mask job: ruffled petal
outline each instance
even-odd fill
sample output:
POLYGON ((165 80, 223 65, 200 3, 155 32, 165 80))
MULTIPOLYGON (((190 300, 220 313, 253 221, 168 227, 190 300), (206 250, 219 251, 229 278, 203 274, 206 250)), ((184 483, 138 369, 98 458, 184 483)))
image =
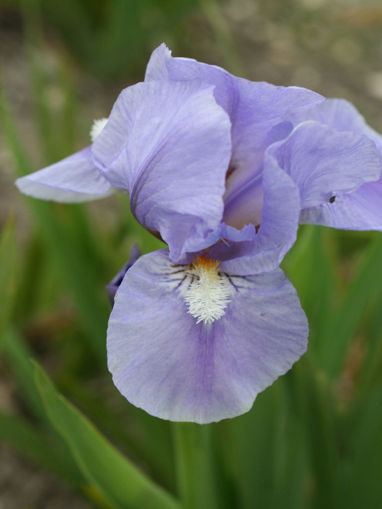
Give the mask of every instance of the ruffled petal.
POLYGON ((109 182, 103 177, 92 161, 90 146, 46 168, 16 180, 16 185, 21 192, 32 197, 60 202, 84 202, 105 197, 112 193, 113 189, 109 182))
POLYGON ((123 91, 114 106, 107 124, 93 145, 93 152, 96 163, 102 168, 107 179, 116 187, 127 190, 131 195, 131 207, 139 222, 149 230, 159 232, 164 241, 168 243, 173 261, 179 262, 187 251, 206 247, 208 234, 219 225, 223 212, 223 197, 225 186, 225 177, 231 155, 230 121, 222 108, 217 105, 213 95, 213 88, 197 82, 152 82, 137 84, 123 91))
POLYGON ((302 209, 309 208, 331 201, 338 195, 352 192, 360 187, 364 183, 378 180, 382 170, 381 159, 374 143, 365 136, 345 131, 340 132, 314 121, 308 121, 299 125, 285 141, 273 146, 270 150, 280 165, 292 178, 299 188, 300 192, 302 209))
POLYGON ((214 93, 217 103, 222 106, 229 116, 232 124, 232 151, 231 170, 227 183, 225 196, 226 206, 230 206, 230 200, 235 200, 237 193, 241 193, 243 188, 260 173, 264 152, 269 145, 284 138, 289 134, 293 127, 290 121, 286 119, 288 112, 298 108, 304 109, 324 100, 322 96, 312 91, 298 87, 282 87, 263 82, 254 82, 233 76, 223 69, 217 66, 205 64, 189 58, 173 58, 169 49, 163 44, 153 52, 148 65, 145 80, 172 80, 187 81, 196 79, 215 86, 214 93))
POLYGON ((287 113, 286 118, 295 125, 310 120, 316 121, 333 128, 338 131, 349 131, 358 134, 363 134, 373 141, 376 145, 380 152, 382 152, 382 136, 369 126, 366 122, 364 118, 351 103, 343 99, 327 99, 309 108, 298 108, 287 113))
POLYGON ((165 44, 161 44, 152 54, 146 69, 145 81, 171 81, 192 81, 197 80, 210 85, 214 85, 214 95, 217 103, 228 113, 231 118, 234 111, 237 96, 235 82, 236 78, 225 70, 217 66, 205 64, 189 58, 173 58, 170 51, 165 44))
POLYGON ((302 211, 300 217, 300 223, 305 224, 314 224, 349 230, 373 230, 382 231, 382 179, 377 182, 368 183, 363 185, 355 192, 341 195, 338 195, 333 203, 326 203, 314 208, 309 208, 302 211))
POLYGON ((258 393, 274 382, 276 378, 285 373, 306 350, 308 330, 307 322, 293 287, 280 270, 257 276, 231 277, 232 298, 227 307, 224 316, 210 324, 200 323, 189 313, 180 289, 183 268, 171 264, 166 249, 141 257, 126 274, 117 294, 108 329, 108 363, 115 385, 131 403, 158 417, 175 421, 212 422, 242 414, 250 409, 258 393))
POLYGON ((283 87, 261 82, 252 82, 247 80, 236 78, 235 83, 238 97, 235 107, 232 134, 233 157, 231 162, 232 172, 227 182, 227 188, 225 196, 226 207, 230 207, 232 202, 236 200, 237 196, 244 192, 261 173, 264 155, 267 148, 272 144, 287 137, 293 128, 292 124, 283 120, 286 112, 297 107, 302 108, 308 107, 317 102, 323 100, 321 96, 309 90, 297 87, 283 87))
MULTIPOLYGON (((380 177, 378 181, 366 183, 351 193, 344 193, 332 194, 330 203, 326 201, 319 206, 304 209, 301 213, 300 222, 327 226, 344 229, 361 230, 382 230, 382 180, 380 177)), ((365 120, 352 104, 345 100, 339 99, 328 99, 323 102, 309 109, 296 110, 287 118, 294 123, 303 122, 307 120, 313 120, 330 127, 338 131, 354 133, 366 137, 377 146, 378 153, 382 155, 382 136, 368 126, 365 120)))

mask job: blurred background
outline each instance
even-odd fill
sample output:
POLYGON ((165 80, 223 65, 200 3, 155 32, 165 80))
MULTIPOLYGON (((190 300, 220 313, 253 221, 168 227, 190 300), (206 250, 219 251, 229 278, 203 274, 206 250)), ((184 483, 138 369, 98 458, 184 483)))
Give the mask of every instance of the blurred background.
MULTIPOLYGON (((146 253, 161 245, 133 221, 126 196, 115 196, 81 207, 38 202, 19 195, 13 184, 16 177, 43 167, 89 144, 89 132, 93 119, 107 116, 121 89, 142 79, 151 51, 164 40, 176 56, 187 56, 224 67, 251 80, 308 87, 328 97, 343 97, 353 102, 374 128, 382 132, 382 3, 378 0, 134 0, 40 0, 0 0, 0 336, 0 509, 43 508, 136 507, 108 498, 108 489, 82 466, 90 460, 78 445, 81 434, 48 400, 48 383, 30 360, 40 363, 59 391, 80 410, 81 426, 93 424, 126 459, 171 493, 179 492, 179 455, 171 424, 146 415, 128 404, 114 388, 105 364, 105 335, 110 308, 104 288, 129 257, 134 242, 146 253)), ((252 411, 243 417, 202 428, 191 425, 184 427, 198 453, 194 463, 194 483, 198 488, 194 508, 380 508, 382 491, 382 235, 304 227, 283 266, 298 291, 311 326, 309 351, 293 370, 258 397, 252 411)))

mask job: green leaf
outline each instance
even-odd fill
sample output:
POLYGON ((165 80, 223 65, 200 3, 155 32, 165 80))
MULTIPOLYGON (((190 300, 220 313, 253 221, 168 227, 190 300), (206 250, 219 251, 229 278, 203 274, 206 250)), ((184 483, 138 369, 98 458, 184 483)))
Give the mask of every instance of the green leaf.
POLYGON ((16 284, 16 266, 17 260, 13 221, 9 220, 1 234, 0 241, 0 300, 1 304, 0 309, 0 342, 4 332, 8 325, 14 300, 16 284))
POLYGON ((112 402, 102 394, 92 393, 83 381, 77 379, 67 372, 60 375, 60 386, 66 395, 70 395, 69 399, 77 406, 91 419, 95 421, 100 429, 108 436, 112 436, 115 443, 120 444, 127 453, 146 467, 149 474, 159 483, 171 491, 176 490, 173 457, 169 452, 172 448, 172 436, 169 422, 151 416, 142 410, 131 405, 123 396, 116 392, 112 402))
POLYGON ((342 507, 348 509, 368 508, 379 507, 381 499, 382 444, 381 436, 382 424, 382 382, 364 401, 358 410, 349 434, 349 446, 343 461, 339 483, 341 491, 342 507))
POLYGON ((338 376, 343 366, 344 360, 350 344, 361 322, 367 306, 371 300, 377 296, 381 296, 381 289, 382 267, 381 263, 382 255, 382 242, 381 238, 377 238, 370 246, 364 257, 363 263, 338 310, 332 316, 320 338, 318 355, 320 363, 328 374, 334 377, 338 376))
POLYGON ((8 367, 12 374, 17 386, 18 392, 34 416, 38 418, 45 418, 45 413, 39 395, 34 386, 34 373, 30 361, 32 353, 16 330, 8 329, 4 335, 2 347, 2 354, 6 361, 8 367))
POLYGON ((168 494, 149 479, 115 449, 96 429, 85 417, 59 394, 41 368, 36 363, 35 368, 35 380, 45 406, 46 411, 53 424, 66 441, 83 474, 88 481, 97 487, 111 506, 117 508, 122 507, 160 509, 174 509, 179 507, 176 501, 168 494))
POLYGON ((281 403, 280 384, 276 383, 264 392, 258 395, 251 411, 227 423, 229 439, 222 443, 226 450, 228 460, 232 465, 232 471, 239 489, 239 501, 237 505, 246 509, 258 508, 265 509, 275 508, 274 499, 276 495, 275 486, 277 469, 276 464, 279 453, 277 445, 280 431, 281 403))
POLYGON ((57 131, 53 126, 53 113, 50 108, 48 99, 46 73, 43 68, 44 62, 42 50, 42 26, 40 2, 35 0, 33 2, 33 8, 29 0, 20 0, 20 10, 23 17, 24 25, 24 37, 26 45, 26 50, 28 54, 29 76, 29 84, 33 94, 33 104, 36 129, 39 135, 40 140, 40 144, 43 149, 46 163, 50 163, 56 159, 57 153, 54 137, 57 131))
POLYGON ((380 298, 377 302, 376 309, 376 314, 371 316, 371 321, 374 325, 375 329, 372 334, 368 337, 368 350, 367 355, 363 363, 361 371, 356 388, 355 395, 352 402, 352 406, 355 412, 358 412, 358 407, 362 405, 363 401, 369 397, 370 392, 374 391, 375 387, 382 383, 382 323, 380 311, 382 304, 382 299, 380 298))
MULTIPOLYGON (((277 424, 275 436, 274 440, 277 453, 275 456, 275 469, 273 495, 272 499, 273 503, 272 508, 277 509, 281 507, 297 509, 301 509, 306 507, 305 501, 306 495, 305 488, 309 473, 309 463, 307 438, 304 433, 304 428, 302 420, 298 415, 297 406, 298 408, 297 396, 291 388, 291 382, 293 378, 293 370, 279 381, 282 392, 275 416, 277 424)), ((296 365, 293 369, 297 369, 296 365)))
POLYGON ((222 503, 219 503, 218 498, 219 493, 216 487, 215 471, 213 463, 211 444, 211 435, 212 426, 202 426, 191 423, 184 422, 180 423, 173 423, 176 460, 176 465, 178 488, 182 501, 182 506, 186 509, 192 509, 201 507, 205 507, 209 509, 215 509, 222 508, 222 503))
POLYGON ((298 291, 302 306, 308 317, 310 329, 309 354, 315 354, 325 323, 329 318, 332 307, 333 292, 335 287, 335 268, 328 249, 330 231, 320 227, 312 226, 307 226, 301 229, 297 244, 287 256, 285 262, 286 271, 298 291))
POLYGON ((293 396, 297 403, 297 411, 302 422, 307 441, 314 480, 313 502, 312 507, 319 509, 323 507, 334 509, 338 507, 338 487, 336 481, 338 474, 338 453, 336 443, 334 413, 334 405, 326 386, 313 370, 312 366, 305 357, 294 367, 290 377, 292 382, 291 389, 293 396))
POLYGON ((47 258, 47 252, 38 234, 34 234, 23 242, 22 256, 17 268, 17 297, 14 303, 13 313, 18 323, 22 326, 30 321, 34 315, 39 313, 41 302, 45 305, 50 305, 52 294, 46 290, 46 285, 49 285, 54 272, 50 258, 47 258), (33 299, 29 298, 33 294, 33 299))
MULTIPOLYGON (((63 283, 67 285, 77 304, 79 315, 91 349, 103 364, 105 360, 105 335, 108 312, 106 302, 106 296, 101 300, 96 290, 99 289, 98 275, 92 263, 86 255, 86 249, 74 241, 62 219, 61 207, 28 198, 28 203, 31 208, 43 240, 50 251, 60 271, 63 283)), ((5 95, 0 82, 0 106, 2 110, 2 127, 4 131, 5 141, 14 159, 16 171, 19 176, 32 171, 29 159, 21 143, 8 106, 5 95)), ((67 214, 74 224, 78 221, 79 214, 67 214)))
POLYGON ((85 489, 81 475, 76 466, 69 456, 63 455, 58 453, 57 444, 52 437, 48 437, 43 433, 21 418, 0 413, 0 440, 6 443, 34 462, 68 481, 72 484, 79 486, 85 489))
POLYGON ((0 436, 31 459, 52 470, 57 474, 78 485, 82 481, 82 477, 76 465, 61 438, 52 433, 41 399, 34 382, 34 370, 30 361, 31 353, 29 349, 15 330, 9 329, 4 335, 4 340, 2 346, 2 355, 6 361, 6 365, 11 372, 14 381, 17 388, 18 394, 32 414, 41 423, 43 431, 41 432, 31 428, 26 421, 22 421, 12 417, 4 416, 0 419, 0 436), (51 462, 56 464, 51 468, 51 462), (24 446, 24 441, 29 444, 24 446))

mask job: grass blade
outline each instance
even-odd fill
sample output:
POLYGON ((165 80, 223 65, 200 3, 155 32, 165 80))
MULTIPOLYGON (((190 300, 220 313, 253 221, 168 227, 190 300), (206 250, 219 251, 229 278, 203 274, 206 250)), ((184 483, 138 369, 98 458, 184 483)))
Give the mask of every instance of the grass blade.
MULTIPOLYGON (((60 206, 55 207, 50 204, 35 200, 27 199, 34 215, 43 239, 53 256, 63 278, 63 282, 71 292, 77 304, 79 315, 91 349, 104 365, 105 359, 105 335, 108 313, 108 309, 105 294, 103 302, 95 290, 100 287, 94 268, 79 246, 73 240, 63 225, 58 213, 60 206)), ((21 176, 31 171, 31 167, 27 156, 21 144, 3 92, 0 99, 3 116, 2 126, 5 134, 5 140, 14 158, 15 166, 18 175, 21 176)))
POLYGON ((178 487, 180 496, 182 500, 182 506, 186 509, 192 509, 198 507, 207 507, 210 509, 217 509, 222 507, 218 500, 218 494, 216 490, 210 438, 211 426, 202 426, 191 423, 173 423, 176 458, 176 468, 178 479, 178 487))
POLYGON ((0 300, 1 304, 0 309, 0 342, 7 327, 11 314, 11 310, 13 306, 16 285, 15 281, 16 277, 16 266, 17 262, 16 249, 14 234, 13 220, 9 220, 1 234, 0 241, 0 300))
POLYGON ((75 485, 79 487, 84 487, 83 478, 76 466, 69 456, 65 456, 58 454, 56 442, 48 438, 26 421, 21 418, 0 413, 0 439, 18 451, 24 456, 51 472, 75 485))
POLYGON ((179 507, 172 497, 151 481, 118 452, 93 426, 85 417, 58 393, 46 375, 39 366, 35 363, 35 381, 42 398, 47 413, 53 425, 66 441, 79 467, 88 481, 97 487, 112 507, 118 508, 123 507, 140 508, 145 507, 153 509, 174 509, 179 507))
POLYGON ((321 336, 319 343, 318 358, 322 366, 330 376, 335 377, 339 375, 343 366, 344 359, 348 350, 350 344, 360 324, 366 308, 372 299, 381 294, 382 268, 381 264, 382 254, 382 239, 378 238, 371 245, 365 255, 363 263, 345 297, 339 309, 332 316, 321 336))

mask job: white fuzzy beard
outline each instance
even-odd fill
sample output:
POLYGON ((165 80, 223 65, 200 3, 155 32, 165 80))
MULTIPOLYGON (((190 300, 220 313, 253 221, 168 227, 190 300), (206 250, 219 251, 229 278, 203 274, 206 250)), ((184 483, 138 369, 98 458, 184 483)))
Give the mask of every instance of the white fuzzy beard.
POLYGON ((180 291, 188 307, 188 311, 197 321, 197 323, 203 322, 208 325, 224 316, 226 308, 232 297, 234 289, 227 275, 219 273, 218 268, 219 263, 204 257, 196 257, 196 259, 190 267, 184 271, 187 281, 181 286, 180 291))
POLYGON ((105 126, 108 120, 108 118, 104 118, 100 119, 95 119, 93 122, 90 132, 90 137, 92 142, 94 142, 105 126))

